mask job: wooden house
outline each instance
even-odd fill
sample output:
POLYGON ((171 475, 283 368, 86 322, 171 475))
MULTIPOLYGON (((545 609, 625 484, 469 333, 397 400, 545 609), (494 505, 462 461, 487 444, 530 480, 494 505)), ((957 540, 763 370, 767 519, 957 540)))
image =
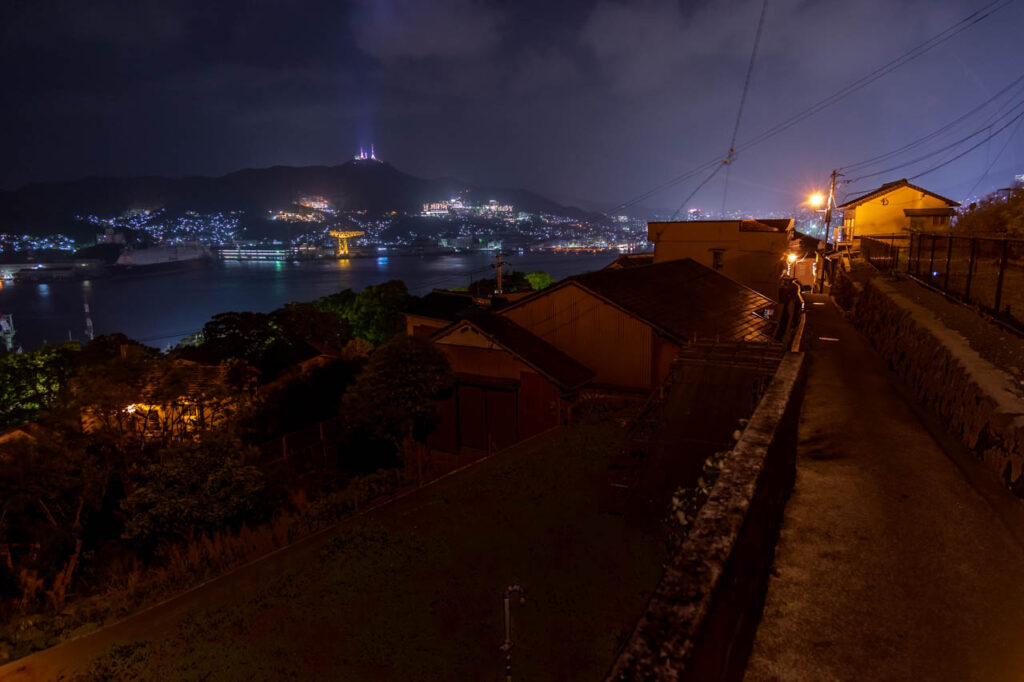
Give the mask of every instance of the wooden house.
POLYGON ((479 305, 469 293, 463 292, 455 292, 435 289, 415 302, 413 306, 403 313, 406 323, 406 334, 410 336, 428 337, 457 320, 462 314, 480 309, 479 305))
POLYGON ((456 391, 442 406, 440 424, 430 438, 431 448, 452 452, 464 449, 487 451, 498 450, 559 425, 562 421, 575 391, 591 379, 594 373, 565 354, 508 319, 491 313, 480 313, 452 324, 434 336, 433 341, 447 356, 457 379, 456 391))
POLYGON ((690 258, 770 297, 776 296, 784 269, 793 223, 792 219, 750 219, 746 220, 711 220, 668 222, 652 222, 648 224, 648 238, 654 245, 654 263, 685 258, 690 258))
POLYGON ((670 365, 681 347, 690 340, 703 340, 768 342, 773 338, 775 304, 771 299, 694 260, 688 258, 638 266, 603 270, 574 276, 498 312, 594 372, 593 384, 603 387, 648 391, 660 385, 667 375, 670 365))
POLYGON ((952 217, 959 203, 911 183, 906 179, 886 183, 876 189, 856 197, 838 206, 843 212, 843 224, 835 228, 834 243, 851 243, 863 236, 890 235, 913 231, 945 231, 950 227, 952 217))

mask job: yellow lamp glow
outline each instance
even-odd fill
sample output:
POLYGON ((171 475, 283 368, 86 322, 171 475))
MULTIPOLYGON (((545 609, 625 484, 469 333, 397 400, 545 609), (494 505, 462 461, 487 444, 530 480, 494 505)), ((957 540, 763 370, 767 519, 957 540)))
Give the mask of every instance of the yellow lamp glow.
POLYGON ((787 259, 788 263, 793 264, 791 263, 797 262, 796 261, 798 257, 796 253, 791 252, 787 255, 787 259))
POLYGON ((811 206, 816 207, 821 206, 824 202, 825 198, 823 194, 819 192, 816 192, 808 197, 808 202, 811 206))

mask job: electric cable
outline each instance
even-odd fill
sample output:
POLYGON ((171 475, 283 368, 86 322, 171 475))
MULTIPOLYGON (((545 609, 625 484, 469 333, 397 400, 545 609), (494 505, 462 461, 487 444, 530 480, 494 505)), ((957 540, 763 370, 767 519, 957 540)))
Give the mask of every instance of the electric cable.
POLYGON ((907 179, 911 180, 919 178, 929 174, 963 157, 997 135, 1011 125, 1020 120, 1024 119, 1024 112, 1022 112, 1002 126, 993 133, 971 147, 957 155, 927 170, 912 176, 907 179))
POLYGON ((723 189, 722 208, 721 214, 725 213, 730 172, 735 153, 735 147, 743 111, 749 88, 758 48, 763 29, 767 6, 767 0, 763 0, 761 11, 752 48, 733 131, 730 141, 728 154, 724 162, 727 166, 725 181, 723 189))
MULTIPOLYGON (((882 170, 862 175, 848 181, 851 184, 873 177, 890 173, 905 167, 910 166, 942 153, 950 150, 991 129, 996 122, 1010 115, 1016 110, 1024 106, 1024 100, 1021 100, 1010 109, 998 116, 996 120, 973 132, 949 144, 910 160, 882 170)), ((991 135, 985 139, 992 139, 991 135)))
POLYGON ((838 170, 850 171, 882 161, 921 145, 931 140, 954 127, 986 107, 1014 87, 1024 82, 1024 73, 992 97, 952 121, 921 137, 894 150, 854 163, 843 166, 838 170))
MULTIPOLYGON (((803 110, 766 130, 736 148, 736 151, 744 151, 781 133, 793 126, 916 59, 1012 3, 1015 0, 994 0, 950 26, 934 36, 803 110)), ((617 211, 630 207, 719 163, 721 159, 714 159, 689 170, 614 207, 612 211, 617 211)))
POLYGON ((988 165, 984 172, 978 180, 964 196, 965 201, 970 198, 975 190, 988 175, 992 168, 1005 151, 1016 134, 1020 130, 1022 122, 1018 122, 1018 124, 1010 133, 1000 150, 988 165))

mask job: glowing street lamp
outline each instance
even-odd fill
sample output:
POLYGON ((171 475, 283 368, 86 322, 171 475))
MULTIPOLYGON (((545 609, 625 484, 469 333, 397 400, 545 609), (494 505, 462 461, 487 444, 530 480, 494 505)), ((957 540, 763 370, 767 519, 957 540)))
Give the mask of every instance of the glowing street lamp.
POLYGON ((819 192, 815 192, 809 196, 808 200, 808 204, 813 207, 816 208, 820 207, 824 202, 825 198, 823 194, 819 192))

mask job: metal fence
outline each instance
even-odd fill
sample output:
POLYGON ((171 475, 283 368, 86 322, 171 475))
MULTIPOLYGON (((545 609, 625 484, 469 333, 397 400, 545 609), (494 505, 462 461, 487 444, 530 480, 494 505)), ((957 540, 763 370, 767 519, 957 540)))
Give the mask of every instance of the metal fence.
POLYGON ((1024 240, 1001 238, 957 236, 953 235, 914 233, 908 236, 862 238, 861 251, 864 258, 881 270, 903 272, 959 300, 974 305, 1014 328, 1024 331, 1024 240))

